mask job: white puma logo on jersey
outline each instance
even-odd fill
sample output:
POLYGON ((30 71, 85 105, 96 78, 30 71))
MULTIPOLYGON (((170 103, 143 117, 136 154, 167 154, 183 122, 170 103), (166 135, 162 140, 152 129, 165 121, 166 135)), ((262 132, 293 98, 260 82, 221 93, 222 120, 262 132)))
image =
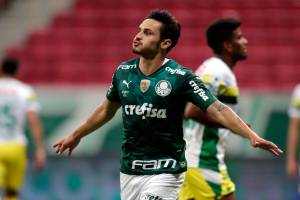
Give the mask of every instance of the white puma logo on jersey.
POLYGON ((127 82, 126 80, 123 80, 123 82, 121 82, 127 86, 127 89, 129 89, 129 85, 132 81, 127 82))

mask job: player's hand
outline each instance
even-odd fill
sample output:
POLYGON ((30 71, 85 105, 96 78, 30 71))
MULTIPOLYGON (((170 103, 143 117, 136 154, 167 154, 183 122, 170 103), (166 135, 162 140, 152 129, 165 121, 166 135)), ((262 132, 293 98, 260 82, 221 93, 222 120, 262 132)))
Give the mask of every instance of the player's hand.
POLYGON ((56 152, 57 154, 61 154, 64 153, 65 150, 68 150, 68 155, 70 156, 72 153, 75 147, 79 144, 80 140, 79 138, 75 138, 72 134, 67 137, 54 144, 53 147, 56 148, 56 152))
POLYGON ((46 156, 45 149, 42 147, 40 147, 36 149, 35 154, 35 166, 37 169, 41 169, 45 166, 46 162, 46 156))
POLYGON ((297 178, 298 174, 298 165, 297 161, 293 160, 288 160, 287 163, 286 170, 287 174, 290 179, 294 179, 297 178))
POLYGON ((262 138, 257 135, 256 135, 251 138, 250 137, 250 142, 253 147, 257 148, 257 147, 268 151, 272 153, 277 156, 278 156, 284 152, 278 147, 278 146, 271 142, 262 138))

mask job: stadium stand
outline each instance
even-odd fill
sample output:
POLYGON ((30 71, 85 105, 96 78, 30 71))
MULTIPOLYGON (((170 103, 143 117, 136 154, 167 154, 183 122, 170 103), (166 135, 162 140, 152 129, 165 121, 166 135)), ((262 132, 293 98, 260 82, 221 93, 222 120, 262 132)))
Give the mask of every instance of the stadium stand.
POLYGON ((0 0, 0 9, 8 5, 8 4, 10 0, 0 0))
POLYGON ((136 31, 136 26, 140 23, 140 19, 153 8, 165 8, 173 12, 182 23, 182 36, 177 47, 170 56, 190 68, 195 69, 211 52, 206 46, 204 36, 205 27, 212 21, 221 16, 226 17, 231 16, 241 18, 243 31, 249 42, 249 59, 239 64, 236 69, 241 88, 283 89, 290 88, 299 81, 300 73, 298 52, 300 41, 299 35, 300 31, 300 6, 298 1, 294 0, 283 1, 279 0, 267 0, 263 1, 257 0, 249 1, 231 0, 225 1, 219 0, 205 1, 189 0, 184 2, 176 0, 170 5, 167 0, 142 1, 136 0, 105 1, 97 0, 76 0, 70 10, 57 14, 50 24, 42 30, 33 31, 21 47, 9 47, 6 52, 9 55, 19 57, 23 66, 22 78, 26 81, 33 83, 83 84, 108 83, 115 68, 121 61, 131 58, 131 41, 136 31))

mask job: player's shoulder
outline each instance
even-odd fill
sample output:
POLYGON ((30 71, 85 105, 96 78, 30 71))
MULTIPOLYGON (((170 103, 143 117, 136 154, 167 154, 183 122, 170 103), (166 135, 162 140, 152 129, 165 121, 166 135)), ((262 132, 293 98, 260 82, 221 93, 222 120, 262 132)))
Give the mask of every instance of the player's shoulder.
POLYGON ((11 79, 9 85, 9 87, 14 88, 15 91, 21 96, 22 96, 26 97, 31 96, 35 94, 34 90, 32 86, 20 80, 16 79, 11 79))
POLYGON ((28 90, 32 90, 32 87, 28 84, 18 79, 14 78, 4 78, 0 80, 1 84, 6 85, 10 87, 12 87, 16 89, 16 90, 20 90, 24 91, 23 90, 27 91, 28 90))
POLYGON ((300 93, 300 83, 296 85, 294 89, 295 91, 299 91, 300 93))
POLYGON ((294 93, 293 91, 294 95, 295 96, 296 96, 300 98, 300 84, 297 84, 294 88, 294 93))
POLYGON ((203 62, 196 71, 195 73, 200 76, 202 75, 209 74, 213 76, 219 77, 228 76, 234 76, 233 72, 230 69, 224 61, 223 62, 220 58, 214 57, 210 57, 203 62))
POLYGON ((169 59, 164 69, 165 69, 165 71, 171 75, 180 76, 188 76, 193 74, 193 71, 190 69, 176 62, 175 60, 169 59))
POLYGON ((136 58, 135 58, 128 60, 124 61, 121 63, 119 65, 117 69, 117 71, 122 71, 127 70, 125 71, 136 69, 138 66, 138 60, 140 59, 136 58))
POLYGON ((30 96, 35 93, 33 87, 31 85, 21 81, 18 81, 18 87, 20 91, 20 93, 26 96, 30 96))
POLYGON ((32 90, 33 89, 31 85, 20 80, 16 80, 16 81, 20 87, 21 87, 25 90, 32 90))
POLYGON ((202 66, 204 66, 209 70, 215 71, 218 72, 226 72, 230 71, 229 68, 226 63, 219 58, 215 57, 211 57, 207 59, 202 63, 202 66))

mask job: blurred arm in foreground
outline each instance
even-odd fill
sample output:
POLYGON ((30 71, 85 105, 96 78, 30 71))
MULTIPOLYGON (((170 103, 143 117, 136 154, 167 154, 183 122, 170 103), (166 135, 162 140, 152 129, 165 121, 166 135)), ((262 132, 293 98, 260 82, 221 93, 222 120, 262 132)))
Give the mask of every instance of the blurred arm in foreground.
POLYGON ((298 175, 298 157, 297 159, 298 153, 299 136, 300 132, 300 85, 296 86, 292 96, 292 99, 289 110, 289 120, 287 146, 287 156, 286 169, 288 177, 293 179, 297 177, 298 175))

